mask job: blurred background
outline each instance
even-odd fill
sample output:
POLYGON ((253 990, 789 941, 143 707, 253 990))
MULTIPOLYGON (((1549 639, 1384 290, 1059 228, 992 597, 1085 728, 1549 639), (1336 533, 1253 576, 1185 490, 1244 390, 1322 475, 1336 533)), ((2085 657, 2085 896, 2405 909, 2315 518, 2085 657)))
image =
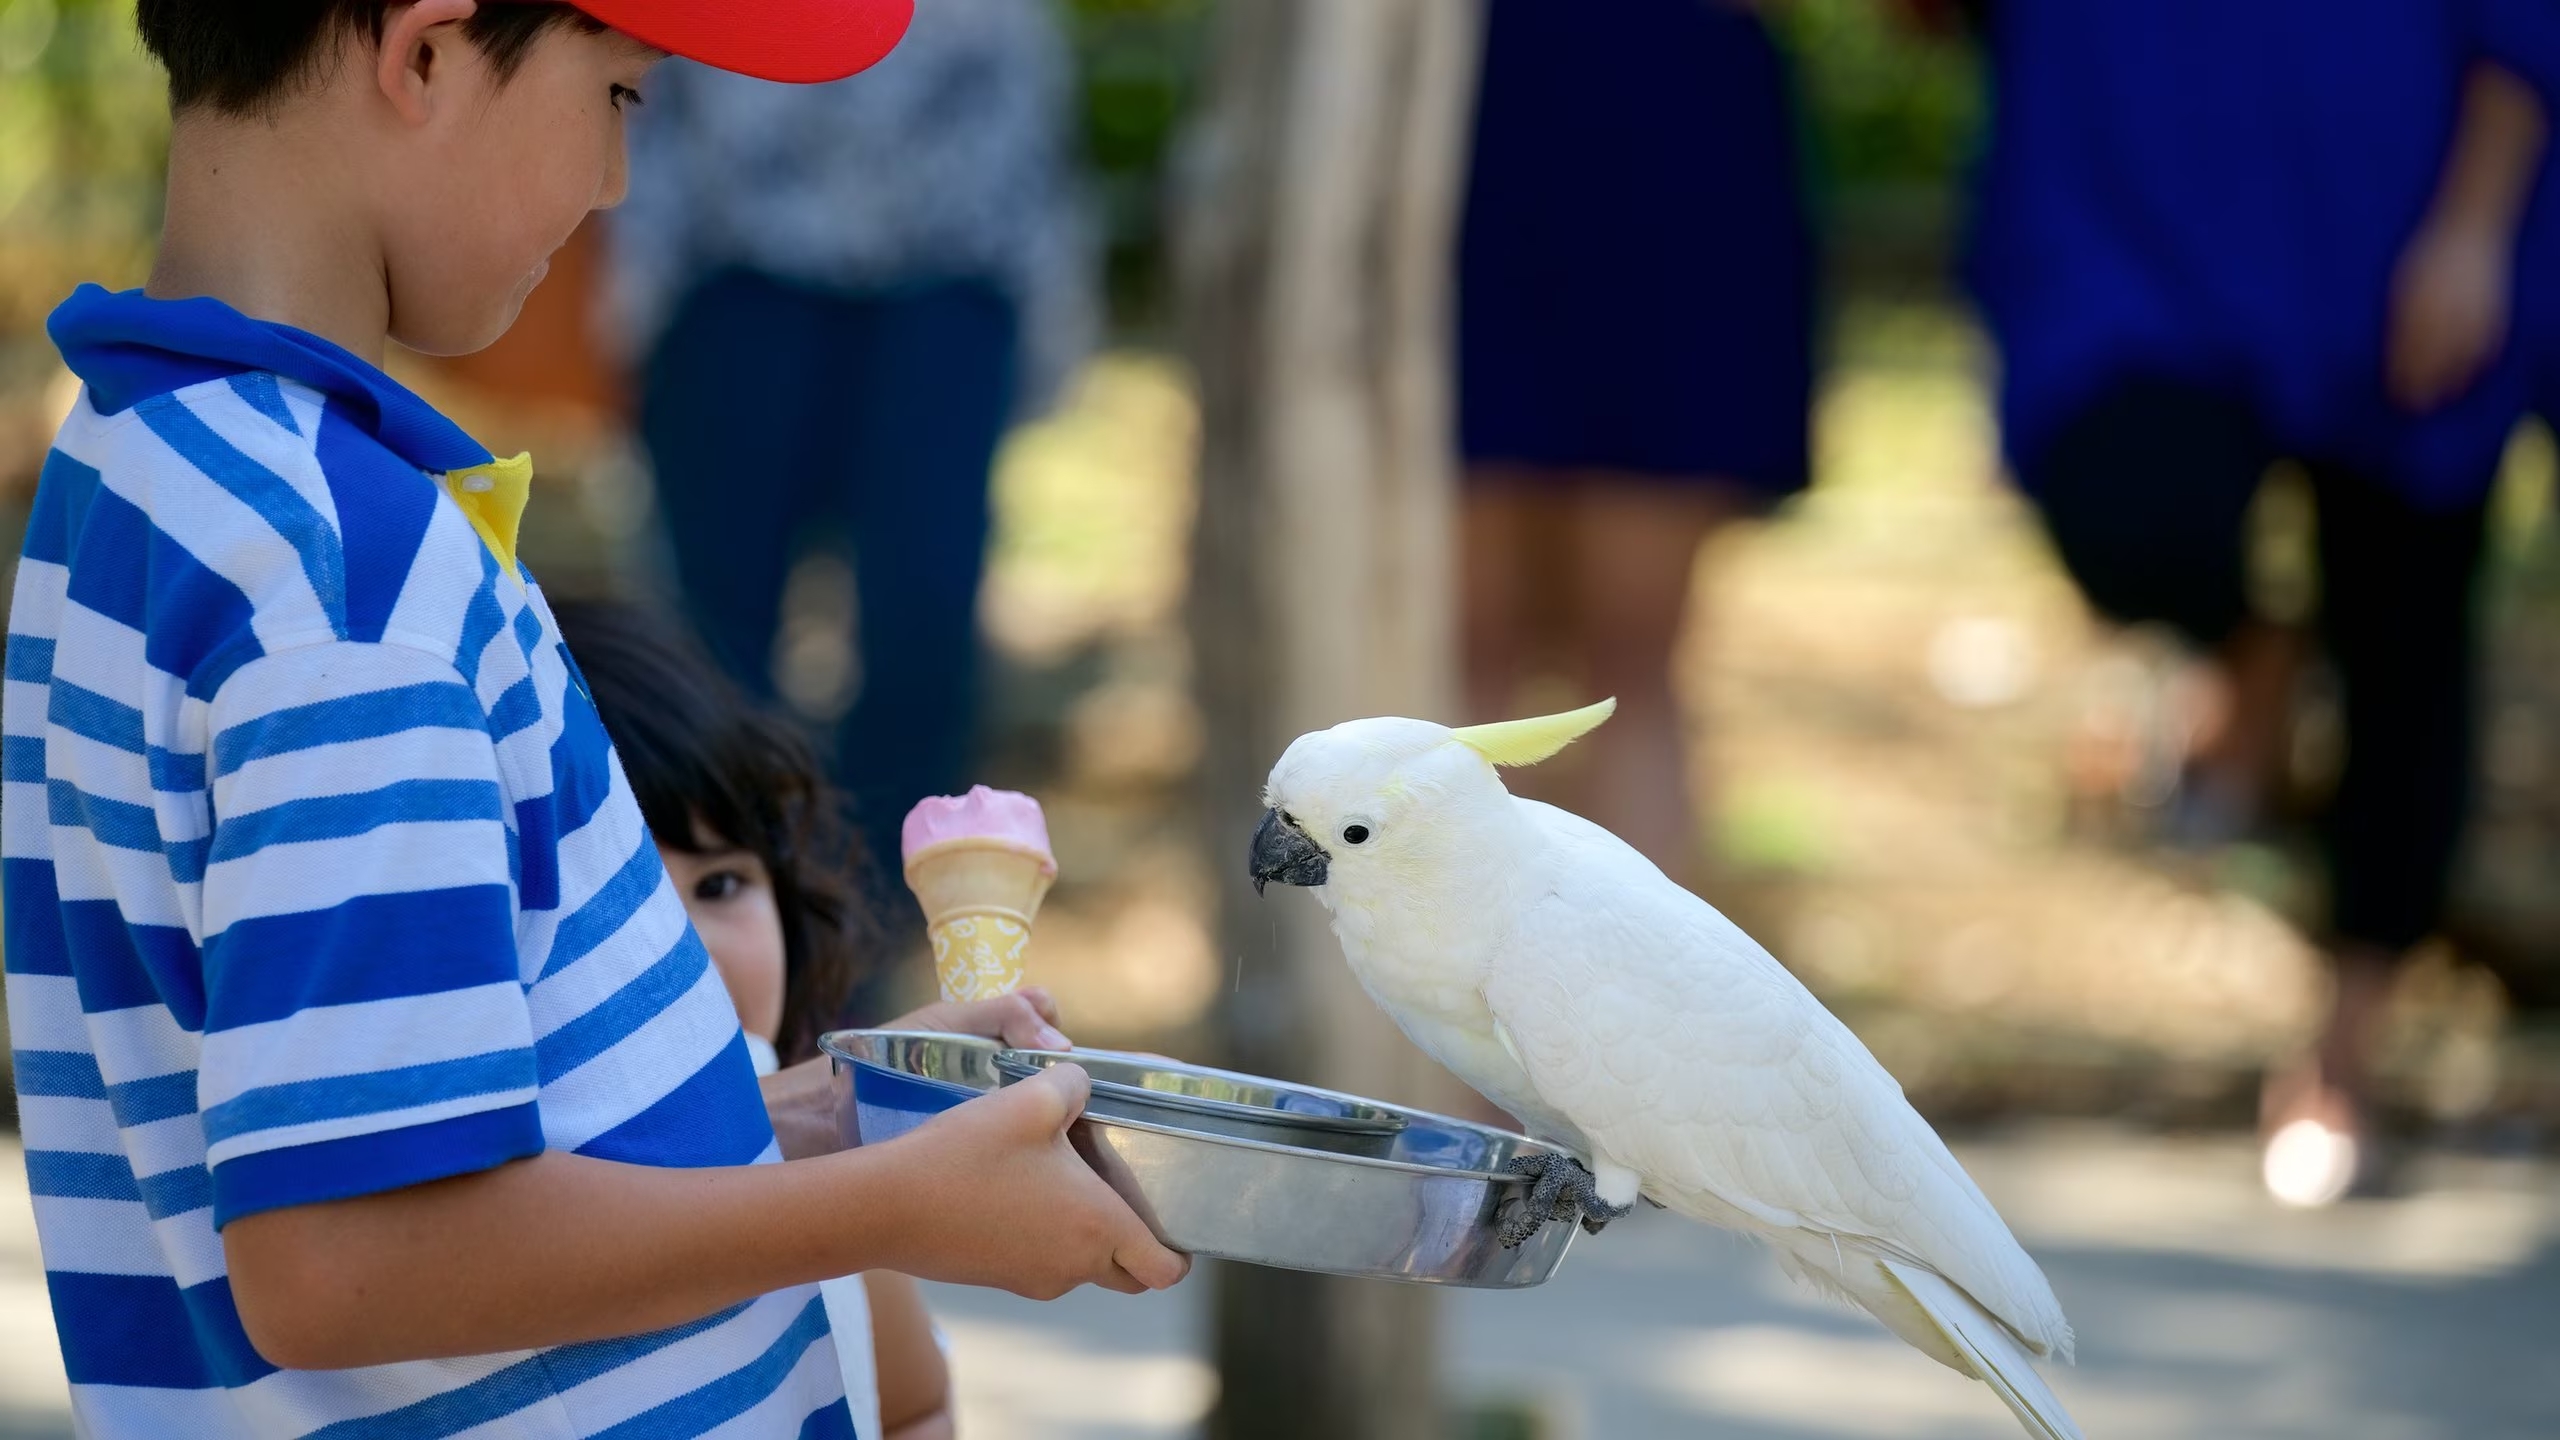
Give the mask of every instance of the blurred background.
MULTIPOLYGON (((1864 1037, 2044 1261, 2079 1328, 2082 1363, 2054 1383, 2094 1435, 2528 1437, 2560 1425, 2560 562, 2552 434, 2536 414, 2535 207, 2516 204, 2496 355, 2403 411, 2471 408, 2472 448, 2290 417, 2286 376, 2259 383, 2235 301, 2192 328, 2255 423, 2244 486, 2218 499, 2232 576, 2152 537, 2173 589, 2238 588, 2252 632, 2296 637, 2284 665, 2088 598, 2108 547, 2057 551, 2065 526, 2150 537, 2131 508, 2073 520, 2018 479, 2070 449, 2071 370, 2069 230, 2038 197, 2070 176, 2150 200, 2136 155, 2041 153, 2003 131, 2056 99, 2104 29, 1872 0, 1464 8, 1451 0, 927 0, 910 51, 799 111, 670 74, 640 118, 630 212, 584 230, 496 350, 393 368, 499 451, 538 458, 522 553, 551 594, 631 594, 689 615, 735 672, 831 741, 874 836, 917 796, 978 780, 1040 797, 1063 865, 1032 962, 1080 1040, 1365 1084, 1391 1098, 1459 1106, 1444 1080, 1343 1061, 1325 981, 1292 982, 1304 896, 1239 910, 1241 854, 1261 769, 1296 728, 1393 707, 1480 719, 1636 692, 1639 703, 1535 782, 1628 833, 1758 937, 1864 1037), (2475 533, 2448 594, 2477 581, 2475 739, 2448 882, 2345 1024, 2331 956, 2386 937, 2341 927, 2333 827, 2353 708, 2312 617, 2342 612, 2338 464, 2475 533), (1299 675, 1237 594, 1333 543, 1427 585, 1391 614, 1429 670, 1407 685, 1314 687, 1351 707, 1283 726, 1299 675), (1288 316, 1234 297, 1276 273, 1378 321, 1360 447, 1288 449, 1322 405, 1292 410, 1288 316), (792 354, 838 446, 705 461, 694 418, 729 346, 792 354), (2261 1137, 2304 1115, 2364 1147, 2344 1204, 2279 1204, 2261 1137), (1624 270, 1609 294, 1534 305, 1549 275, 1624 270), (1330 194, 1378 248, 1290 220, 1330 194), (1289 511, 1306 466, 1370 486, 1289 511), (2054 384, 2002 371, 2003 337, 2054 384)), ((1996 1403, 1724 1237, 1648 1212, 1593 1240, 1541 1291, 1418 1297, 1386 1387, 1425 1385, 1445 1434, 1488 1437, 1991 1436, 2013 1433, 1996 1403)), ((159 83, 116 0, 0 0, 0 523, 9 553, 70 387, 41 323, 76 281, 137 285, 149 267, 166 123, 159 83)), ((1292 1364, 1235 1318, 1260 1279, 1206 1274, 1159 1298, 1085 1294, 1048 1306, 935 1287, 955 1352, 963 1434, 984 1439, 1355 1433, 1272 1412, 1292 1364)), ((2427 150, 2414 198, 2375 202, 2393 255, 2475 191, 2494 213, 2498 96, 2477 86, 2486 39, 2424 83, 2359 93, 2427 150)), ((0 1436, 70 1433, 21 1165, 0 1165, 0 1436)), ((2207 193, 2169 202, 2233 236, 2225 300, 2293 287, 2302 352, 2324 354, 2311 270, 2365 285, 2375 386, 2411 281, 2336 234, 2259 278, 2245 249, 2282 228, 2207 193)), ((931 989, 892 881, 879 894, 902 935, 854 1011, 881 1017, 931 989)), ((2254 133, 2318 111, 2269 80, 2222 115, 2254 133)), ((2426 768, 2388 716, 2358 755, 2395 773, 2426 768)), ((2420 665, 2357 692, 2452 696, 2420 665)), ((1308 1323, 1339 1325, 1390 1287, 1360 1286, 1308 1323)), ((2163 340, 2130 368, 2190 373, 2163 340)), ((2176 333, 2155 294, 2133 331, 2176 333)), ((2460 627, 2408 643, 2451 656, 2460 627)))

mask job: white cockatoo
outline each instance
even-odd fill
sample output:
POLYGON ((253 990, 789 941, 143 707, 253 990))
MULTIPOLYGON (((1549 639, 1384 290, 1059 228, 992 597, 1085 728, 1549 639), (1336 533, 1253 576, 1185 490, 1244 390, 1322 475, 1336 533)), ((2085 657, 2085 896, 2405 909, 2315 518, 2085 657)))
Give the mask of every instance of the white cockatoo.
POLYGON ((1565 714, 1461 729, 1403 717, 1356 720, 1298 738, 1271 771, 1250 861, 1254 880, 1310 887, 1326 907, 1352 972, 1415 1043, 1542 1138, 1590 1157, 1516 1162, 1536 1183, 1504 1219, 1511 1245, 1553 1220, 1597 1230, 1644 1196, 1680 1214, 1760 1237, 1795 1278, 1853 1300, 1926 1355, 1989 1384, 2035 1437, 2077 1440, 2076 1426, 2030 1364, 2030 1356, 2070 1358, 2073 1333, 2045 1276, 1894 1080, 1855 1036, 1742 930, 1597 824, 1508 792, 1495 768, 1540 762, 1608 717, 1614 701, 1565 714))

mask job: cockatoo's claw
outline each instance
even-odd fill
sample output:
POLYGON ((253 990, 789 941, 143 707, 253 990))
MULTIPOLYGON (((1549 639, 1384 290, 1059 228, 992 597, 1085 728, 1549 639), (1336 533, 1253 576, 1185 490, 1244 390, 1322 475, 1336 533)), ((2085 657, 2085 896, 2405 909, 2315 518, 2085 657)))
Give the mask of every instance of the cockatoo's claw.
POLYGON ((1599 1234, 1612 1220, 1623 1217, 1633 1207, 1619 1207, 1614 1214, 1600 1214, 1586 1213, 1581 1216, 1580 1223, 1585 1232, 1594 1235, 1599 1234))
POLYGON ((1522 1198, 1515 1196, 1503 1201, 1497 1213, 1498 1224, 1497 1241, 1505 1249, 1516 1249, 1534 1235, 1546 1223, 1546 1217, 1533 1211, 1522 1198))
POLYGON ((1533 1180, 1528 1195, 1507 1198, 1498 1213, 1499 1227, 1497 1238, 1504 1248, 1517 1248, 1550 1221, 1579 1222, 1587 1233, 1597 1234, 1611 1221, 1627 1215, 1633 1206, 1612 1206, 1598 1195, 1593 1172, 1569 1154, 1548 1152, 1514 1157, 1505 1166, 1511 1173, 1533 1180))

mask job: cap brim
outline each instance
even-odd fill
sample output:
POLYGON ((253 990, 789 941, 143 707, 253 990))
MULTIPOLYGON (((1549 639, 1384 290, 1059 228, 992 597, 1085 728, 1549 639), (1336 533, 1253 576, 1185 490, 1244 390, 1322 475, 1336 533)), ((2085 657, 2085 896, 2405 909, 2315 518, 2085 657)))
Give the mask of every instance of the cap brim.
POLYGON ((816 83, 839 79, 868 68, 886 56, 904 35, 912 19, 914 0, 572 0, 583 12, 627 36, 672 54, 732 72, 786 83, 816 83))

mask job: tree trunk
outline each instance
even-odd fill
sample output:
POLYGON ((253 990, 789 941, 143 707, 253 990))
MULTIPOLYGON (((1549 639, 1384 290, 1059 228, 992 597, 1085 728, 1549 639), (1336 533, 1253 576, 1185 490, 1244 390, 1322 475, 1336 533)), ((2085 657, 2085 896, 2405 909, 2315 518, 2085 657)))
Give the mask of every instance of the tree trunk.
MULTIPOLYGON (((1221 883, 1220 939, 1240 978, 1223 1014, 1232 1065, 1420 1105, 1443 1102, 1453 1082, 1412 1048, 1355 985, 1315 903, 1293 892, 1258 900, 1245 876, 1245 855, 1267 769, 1296 734, 1367 714, 1449 715, 1455 702, 1448 298, 1454 223, 1471 102, 1479 15, 1470 0, 1225 0, 1203 118, 1189 145, 1178 236, 1184 324, 1205 421, 1191 624, 1209 743, 1204 770, 1210 841, 1221 883)), ((1215 1276, 1222 1396, 1210 1430, 1218 1440, 1321 1436, 1342 1440, 1415 1440, 1439 1433, 1434 1295, 1423 1287, 1223 1265, 1215 1276)))

